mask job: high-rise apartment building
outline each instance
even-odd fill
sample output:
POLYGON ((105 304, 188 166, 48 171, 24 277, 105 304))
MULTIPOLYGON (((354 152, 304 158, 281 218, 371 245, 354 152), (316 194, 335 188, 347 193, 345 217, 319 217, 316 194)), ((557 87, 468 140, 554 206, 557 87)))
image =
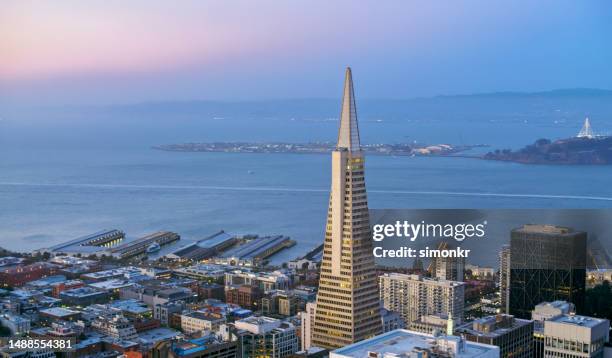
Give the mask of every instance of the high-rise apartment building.
POLYGON ((464 300, 465 284, 461 282, 427 278, 416 275, 391 273, 380 276, 380 297, 385 309, 397 312, 401 315, 410 330, 411 322, 417 322, 424 316, 429 315, 446 316, 457 323, 462 322, 464 310, 464 300))
POLYGON ((510 245, 503 245, 499 253, 499 277, 500 297, 501 313, 509 313, 510 277, 510 264, 511 256, 510 258, 511 250, 510 245))
POLYGON ((347 68, 346 72, 337 146, 332 153, 332 169, 331 188, 325 234, 324 247, 315 317, 312 334, 312 345, 324 348, 337 348, 380 334, 382 330, 379 308, 378 284, 372 251, 373 247, 369 219, 364 171, 364 155, 361 149, 351 69, 347 68))
POLYGON ((305 311, 299 313, 300 320, 301 326, 301 338, 300 336, 301 348, 303 350, 307 350, 311 348, 312 326, 314 320, 316 305, 313 301, 306 304, 305 311))
POLYGON ((511 235, 509 313, 519 318, 529 319, 535 306, 544 301, 564 300, 574 304, 578 313, 582 312, 585 296, 586 266, 586 250, 587 234, 570 228, 546 225, 524 225, 523 227, 512 230, 511 235))

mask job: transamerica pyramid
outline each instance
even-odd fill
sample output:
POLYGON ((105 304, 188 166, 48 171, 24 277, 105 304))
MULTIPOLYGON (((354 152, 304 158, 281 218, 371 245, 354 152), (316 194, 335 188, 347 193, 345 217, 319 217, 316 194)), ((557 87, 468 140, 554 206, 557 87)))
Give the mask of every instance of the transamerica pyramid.
POLYGON ((382 333, 380 312, 378 282, 372 251, 373 246, 369 218, 364 172, 364 155, 361 149, 351 69, 347 67, 346 71, 337 145, 332 154, 332 169, 331 188, 325 234, 323 255, 312 335, 312 345, 330 349, 341 347, 382 333))

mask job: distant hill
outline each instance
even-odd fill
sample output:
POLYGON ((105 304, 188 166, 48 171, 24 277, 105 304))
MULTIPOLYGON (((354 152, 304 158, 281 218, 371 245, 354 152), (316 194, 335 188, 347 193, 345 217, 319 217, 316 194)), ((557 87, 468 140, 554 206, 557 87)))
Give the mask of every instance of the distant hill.
POLYGON ((498 150, 485 154, 484 159, 507 161, 529 164, 563 164, 586 165, 593 165, 612 164, 612 137, 605 137, 583 138, 575 137, 553 141, 546 139, 539 139, 533 144, 516 151, 506 150, 498 150))
POLYGON ((471 97, 482 98, 490 98, 494 97, 513 98, 540 97, 546 97, 550 98, 559 97, 612 97, 612 90, 588 88, 569 88, 567 89, 558 89, 546 91, 530 92, 519 92, 507 91, 457 95, 442 95, 434 97, 436 98, 467 98, 471 97))

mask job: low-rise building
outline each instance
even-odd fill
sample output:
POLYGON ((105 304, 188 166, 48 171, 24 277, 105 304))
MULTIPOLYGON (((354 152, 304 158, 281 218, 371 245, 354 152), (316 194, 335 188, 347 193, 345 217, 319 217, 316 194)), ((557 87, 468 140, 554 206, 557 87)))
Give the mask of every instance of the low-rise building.
POLYGON ((107 292, 98 290, 90 287, 82 287, 63 291, 58 295, 64 304, 78 306, 87 306, 92 304, 101 303, 107 302, 110 296, 107 292))
POLYGON ((240 356, 244 358, 266 357, 275 358, 279 358, 286 357, 293 354, 299 350, 299 346, 298 337, 296 333, 296 328, 293 324, 276 319, 267 317, 256 317, 252 316, 235 322, 235 327, 239 338, 240 356))
POLYGON ((534 322, 534 332, 532 353, 534 358, 544 358, 544 325, 545 321, 565 315, 575 313, 575 307, 572 303, 565 301, 554 301, 552 302, 543 302, 535 306, 535 308, 532 312, 532 319, 534 322))
POLYGON ((382 323, 383 333, 398 329, 402 329, 405 328, 405 324, 400 314, 399 313, 391 311, 381 308, 380 313, 382 323))
POLYGON ((56 298, 59 298, 60 293, 63 291, 76 288, 82 287, 85 285, 83 281, 79 279, 73 279, 75 280, 71 280, 60 282, 55 283, 51 285, 52 289, 52 296, 56 298))
POLYGON ((236 287, 227 287, 226 285, 225 298, 226 302, 229 303, 235 304, 248 309, 254 309, 258 308, 263 292, 257 287, 252 286, 248 285, 244 285, 236 287))
POLYGON ((439 335, 435 336, 406 330, 395 330, 335 350, 330 353, 330 358, 372 358, 395 357, 405 357, 466 358, 500 358, 499 347, 485 344, 467 341, 460 337, 455 336, 439 335))
POLYGON ((463 336, 469 341, 494 345, 500 347, 500 357, 505 358, 532 358, 533 321, 514 318, 513 316, 504 314, 497 315, 480 318, 471 323, 467 323, 460 326, 455 329, 455 334, 463 336))
POLYGON ((133 325, 128 319, 121 315, 113 315, 111 316, 101 316, 92 322, 92 329, 100 333, 118 340, 135 342, 138 337, 137 331, 133 325))
POLYGON ((156 304, 154 308, 153 313, 154 318, 160 321, 161 325, 166 326, 170 326, 170 319, 173 313, 181 313, 185 308, 185 303, 182 301, 170 301, 172 302, 167 302, 160 304, 156 304))
POLYGON ((284 272, 279 271, 267 272, 259 272, 255 273, 248 269, 238 269, 232 271, 226 272, 224 278, 225 286, 228 287, 241 285, 245 285, 257 287, 265 293, 268 293, 275 290, 289 290, 291 283, 291 279, 289 275, 284 272))
POLYGON ((186 333, 205 332, 209 332, 216 331, 220 325, 226 322, 225 316, 219 314, 207 313, 197 311, 195 312, 189 312, 181 314, 181 327, 182 331, 186 333))
POLYGON ((10 330, 12 336, 19 336, 27 334, 30 332, 31 322, 30 320, 21 316, 12 314, 2 314, 0 317, 0 322, 2 325, 10 330))
POLYGON ((28 282, 40 279, 48 276, 55 275, 58 271, 60 267, 58 265, 46 262, 38 262, 28 265, 19 265, 6 268, 0 271, 0 285, 9 286, 22 286, 28 282))
POLYGON ((80 312, 78 311, 62 307, 51 307, 53 308, 44 309, 39 311, 39 316, 42 321, 49 322, 72 321, 77 321, 80 317, 80 312))
POLYGON ((604 346, 609 340, 610 322, 604 319, 575 315, 564 315, 544 321, 544 358, 551 358, 561 357, 568 358, 593 357, 603 357, 604 346))

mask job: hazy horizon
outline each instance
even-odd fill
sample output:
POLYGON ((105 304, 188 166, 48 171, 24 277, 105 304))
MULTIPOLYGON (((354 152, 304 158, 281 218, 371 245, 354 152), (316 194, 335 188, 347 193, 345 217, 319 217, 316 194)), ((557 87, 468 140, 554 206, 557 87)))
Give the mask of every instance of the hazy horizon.
POLYGON ((146 101, 223 100, 267 100, 283 98, 338 98, 341 91, 344 67, 352 66, 358 99, 382 98, 405 99, 434 96, 498 92, 532 92, 563 88, 612 88, 612 51, 609 41, 612 25, 607 14, 612 13, 612 3, 604 1, 504 1, 492 3, 480 0, 457 3, 433 2, 351 2, 297 1, 289 3, 269 1, 184 1, 179 4, 166 1, 136 1, 128 3, 108 1, 46 3, 9 0, 4 3, 0 21, 0 104, 29 106, 52 105, 134 103, 146 101))

